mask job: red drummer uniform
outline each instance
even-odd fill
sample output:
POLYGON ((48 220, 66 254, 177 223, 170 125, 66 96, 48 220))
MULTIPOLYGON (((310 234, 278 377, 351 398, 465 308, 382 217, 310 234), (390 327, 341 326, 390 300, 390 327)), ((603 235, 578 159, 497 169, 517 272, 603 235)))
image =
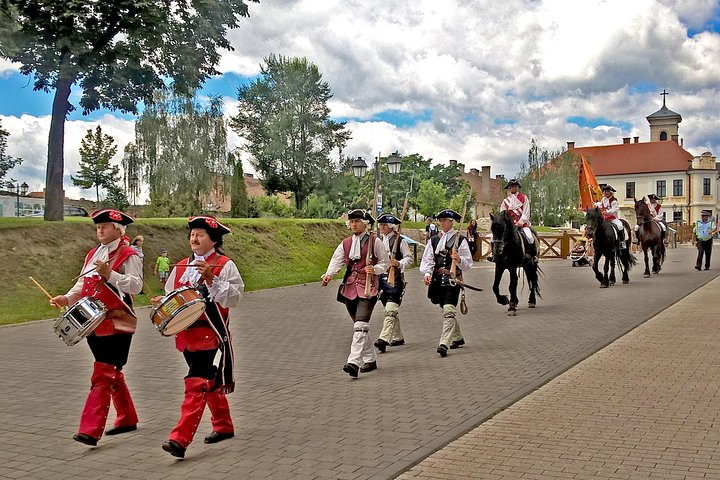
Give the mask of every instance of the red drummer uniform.
POLYGON ((65 295, 70 306, 85 297, 94 297, 106 306, 106 317, 86 339, 95 359, 91 382, 91 389, 82 412, 79 431, 74 440, 94 446, 103 434, 111 401, 114 405, 117 413, 114 425, 107 433, 114 434, 135 430, 138 418, 122 369, 127 362, 132 336, 135 331, 137 321, 133 308, 133 296, 142 290, 142 262, 124 234, 124 227, 134 221, 127 214, 111 209, 104 209, 91 213, 94 223, 113 223, 122 227, 122 236, 110 242, 91 249, 86 256, 81 275, 75 284, 65 295), (108 279, 104 280, 95 270, 97 260, 107 262, 112 270, 108 279))
MULTIPOLYGON (((234 428, 226 395, 234 390, 233 355, 229 325, 229 310, 239 304, 244 288, 244 283, 236 265, 231 259, 212 248, 203 255, 194 254, 180 261, 170 273, 164 288, 168 294, 182 287, 191 286, 197 288, 205 299, 206 308, 202 316, 185 330, 175 336, 176 348, 183 353, 189 368, 185 381, 185 398, 181 408, 181 417, 163 448, 175 456, 184 457, 184 451, 192 441, 207 404, 210 411, 213 433, 205 438, 205 443, 213 443, 234 436, 234 428), (203 282, 199 270, 192 266, 201 259, 212 266, 213 281, 210 287, 203 282)), ((209 215, 189 218, 189 228, 205 228, 213 231, 219 237, 231 231, 209 215)))

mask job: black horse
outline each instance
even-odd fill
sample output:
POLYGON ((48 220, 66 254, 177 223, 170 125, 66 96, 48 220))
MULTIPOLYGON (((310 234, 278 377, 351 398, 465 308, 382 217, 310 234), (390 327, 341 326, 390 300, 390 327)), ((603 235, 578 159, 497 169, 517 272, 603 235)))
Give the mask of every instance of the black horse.
POLYGON ((625 220, 621 220, 625 231, 625 245, 622 249, 614 227, 610 221, 605 221, 599 207, 588 210, 586 214, 587 236, 593 238, 594 255, 593 270, 597 279, 600 283, 601 288, 605 288, 615 284, 615 264, 617 263, 622 273, 623 284, 629 283, 629 272, 632 266, 636 264, 636 260, 630 251, 628 246, 630 239, 630 226, 625 220), (603 256, 605 260, 603 274, 599 273, 598 264, 603 256), (610 274, 608 277, 608 268, 610 268, 610 274))
POLYGON ((493 288, 498 303, 502 305, 509 305, 508 315, 516 315, 516 308, 519 301, 517 296, 518 270, 522 266, 530 288, 529 308, 535 308, 536 302, 536 295, 542 299, 539 290, 539 275, 540 269, 536 261, 537 243, 530 244, 524 234, 515 225, 507 211, 503 211, 497 215, 491 215, 492 249, 493 261, 495 265, 495 272, 493 288), (506 295, 500 295, 499 285, 505 270, 509 270, 510 278, 509 290, 510 298, 506 295))
POLYGON ((662 230, 655 220, 643 197, 641 200, 634 200, 634 207, 638 226, 640 227, 638 233, 638 242, 644 252, 645 268, 644 277, 650 277, 648 250, 652 252, 652 272, 658 274, 664 261, 666 252, 662 230))

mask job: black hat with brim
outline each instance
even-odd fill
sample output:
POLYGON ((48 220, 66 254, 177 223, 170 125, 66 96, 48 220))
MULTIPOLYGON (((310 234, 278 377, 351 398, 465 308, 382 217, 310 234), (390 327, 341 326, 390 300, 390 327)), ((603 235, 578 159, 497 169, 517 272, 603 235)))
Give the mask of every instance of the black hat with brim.
POLYGON ((383 223, 388 224, 399 225, 402 223, 400 219, 391 214, 386 213, 378 217, 377 222, 381 224, 383 223))
POLYGON ((702 210, 701 212, 701 216, 710 216, 712 215, 712 211, 708 210, 702 210))
POLYGON ((514 185, 516 185, 519 187, 517 188, 522 188, 521 184, 515 179, 513 178, 514 179, 510 179, 503 189, 507 189, 514 185))
POLYGON ((363 209, 356 209, 348 211, 348 220, 354 219, 358 219, 367 221, 371 225, 375 224, 375 220, 369 212, 363 209))
POLYGON ((603 192, 606 191, 616 192, 616 191, 612 186, 608 185, 606 185, 602 190, 603 192))
POLYGON ((450 209, 446 209, 439 212, 436 216, 437 219, 447 218, 451 218, 455 221, 460 221, 461 219, 461 215, 456 212, 455 211, 450 209))
POLYGON ((104 223, 117 223, 121 225, 126 226, 134 222, 132 217, 125 213, 115 209, 106 208, 106 209, 97 210, 91 213, 90 216, 95 224, 104 223))
POLYGON ((206 215, 194 216, 188 219, 188 228, 192 229, 195 228, 201 228, 220 235, 231 233, 230 229, 219 222, 214 216, 206 215))
POLYGON ((661 198, 656 195, 651 193, 652 194, 648 194, 648 199, 653 199, 658 200, 661 198))

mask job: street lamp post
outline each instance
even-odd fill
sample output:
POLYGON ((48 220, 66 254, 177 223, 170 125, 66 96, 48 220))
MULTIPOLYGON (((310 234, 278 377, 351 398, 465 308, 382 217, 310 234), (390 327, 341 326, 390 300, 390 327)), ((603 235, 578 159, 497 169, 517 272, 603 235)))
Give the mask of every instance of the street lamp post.
POLYGON ((134 172, 128 179, 128 185, 130 190, 131 196, 132 205, 135 206, 136 204, 136 199, 138 184, 138 177, 134 172))
MULTIPOLYGON (((374 196, 373 209, 372 214, 375 218, 382 210, 383 204, 381 184, 380 155, 377 156, 373 165, 375 177, 374 196)), ((399 173, 402 161, 397 151, 388 156, 386 162, 389 173, 392 175, 399 173)), ((353 175, 360 180, 366 173, 368 166, 362 157, 358 157, 351 165, 353 175)))
POLYGON ((20 217, 20 195, 24 196, 28 193, 29 185, 24 182, 20 185, 15 179, 11 179, 7 182, 7 186, 11 191, 14 189, 16 193, 16 217, 20 217))

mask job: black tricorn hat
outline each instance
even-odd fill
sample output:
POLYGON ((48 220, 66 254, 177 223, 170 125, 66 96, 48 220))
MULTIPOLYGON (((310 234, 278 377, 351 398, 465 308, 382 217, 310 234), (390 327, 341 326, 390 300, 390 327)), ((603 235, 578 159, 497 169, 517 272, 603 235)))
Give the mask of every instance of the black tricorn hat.
POLYGON ((603 193, 605 191, 617 192, 616 191, 612 186, 608 185, 606 185, 606 186, 602 188, 603 193))
POLYGON ((451 209, 446 209, 441 211, 436 215, 437 220, 438 219, 446 218, 450 218, 456 221, 460 221, 461 219, 461 215, 451 209))
POLYGON ((224 235, 232 232, 229 228, 218 222, 215 216, 205 215, 189 217, 188 222, 188 228, 192 229, 195 228, 201 228, 207 230, 207 231, 216 233, 220 235, 224 235))
POLYGON ((710 210, 702 210, 701 212, 701 216, 706 216, 704 215, 710 216, 712 215, 712 211, 710 210))
POLYGON ((377 222, 380 223, 399 225, 403 222, 399 219, 393 215, 388 213, 385 214, 383 214, 377 218, 377 222))
POLYGON ((102 223, 111 223, 111 222, 126 226, 134 222, 133 218, 127 214, 115 209, 107 208, 105 209, 97 210, 91 213, 90 216, 95 224, 102 223))
POLYGON ((651 193, 647 195, 648 199, 653 199, 657 200, 661 198, 656 195, 651 193))
POLYGON ((358 219, 367 221, 371 225, 375 224, 375 220, 369 212, 363 209, 353 209, 348 212, 348 220, 353 219, 358 219))
POLYGON ((508 181, 509 182, 505 185, 504 189, 508 189, 509 188, 513 185, 517 185, 519 187, 517 188, 522 188, 521 184, 514 178, 513 178, 508 181))

